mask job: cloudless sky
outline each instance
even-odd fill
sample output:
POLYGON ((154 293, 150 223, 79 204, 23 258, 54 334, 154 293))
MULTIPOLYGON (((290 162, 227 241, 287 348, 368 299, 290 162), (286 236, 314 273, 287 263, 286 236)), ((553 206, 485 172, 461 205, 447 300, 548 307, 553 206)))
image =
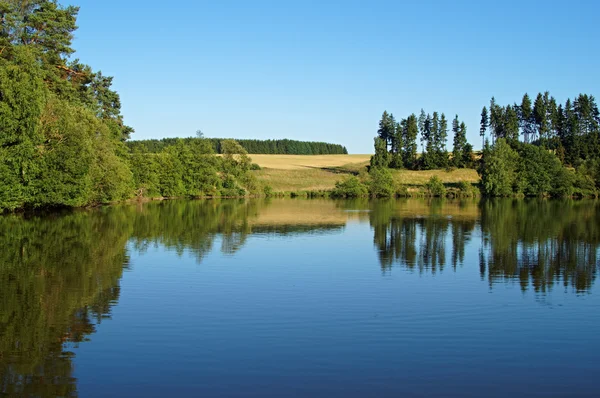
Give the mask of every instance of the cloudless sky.
POLYGON ((256 0, 248 1, 214 0, 210 1, 60 0, 61 4, 80 5, 74 57, 115 78, 113 87, 120 93, 125 122, 136 129, 133 139, 193 136, 199 128, 207 137, 274 138, 327 141, 345 145, 351 153, 373 153, 373 139, 383 109, 391 112, 399 119, 424 108, 426 112, 441 111, 451 120, 456 113, 467 124, 469 141, 480 148, 479 129, 480 112, 493 95, 501 105, 520 101, 525 92, 549 91, 560 103, 582 92, 600 96, 600 50, 598 24, 600 1, 372 1, 276 1, 256 0))

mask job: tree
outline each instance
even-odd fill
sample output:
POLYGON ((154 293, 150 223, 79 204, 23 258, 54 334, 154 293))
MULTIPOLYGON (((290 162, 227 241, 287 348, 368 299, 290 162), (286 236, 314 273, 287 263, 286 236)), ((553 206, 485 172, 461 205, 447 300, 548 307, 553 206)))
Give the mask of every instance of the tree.
POLYGON ((512 194, 515 185, 517 181, 517 171, 519 163, 519 156, 504 139, 500 138, 495 143, 493 147, 484 149, 482 163, 482 170, 481 175, 483 192, 488 195, 495 196, 508 196, 512 194))
POLYGON ((415 169, 417 166, 417 138, 419 130, 418 125, 417 118, 415 114, 411 114, 407 119, 403 120, 402 125, 403 134, 404 152, 403 158, 405 165, 408 168, 415 169))
POLYGON ((402 157, 403 139, 402 128, 400 123, 395 123, 395 127, 390 141, 391 143, 391 156, 390 167, 398 169, 403 168, 404 164, 402 157))
POLYGON ((519 115, 520 117, 520 126, 523 132, 524 142, 529 143, 531 138, 534 133, 533 126, 533 115, 531 99, 526 92, 523 97, 521 102, 519 115))
POLYGON ((464 123, 460 123, 458 116, 457 114, 453 120, 452 129, 454 135, 453 144, 453 165, 456 167, 466 167, 465 158, 465 152, 467 144, 466 133, 466 127, 464 123))
POLYGON ((395 126, 395 121, 393 116, 386 111, 384 111, 382 115, 381 119, 379 123, 378 136, 385 142, 386 146, 386 151, 390 143, 394 134, 395 126))
POLYGON ((533 111, 533 115, 536 128, 539 139, 545 139, 547 135, 548 131, 547 114, 546 104, 544 100, 544 96, 539 92, 534 103, 533 111))
POLYGON ((482 138, 482 149, 484 145, 485 147, 485 135, 489 125, 489 120, 487 108, 484 106, 481 113, 480 130, 480 135, 482 138))
POLYGON ((380 137, 375 137, 374 142, 375 150, 375 154, 371 158, 370 163, 371 167, 380 168, 387 168, 390 163, 390 156, 387 150, 387 145, 384 139, 380 137))
POLYGON ((442 113, 439 123, 435 141, 436 153, 436 159, 437 167, 447 167, 448 163, 447 145, 448 125, 447 120, 444 113, 442 113))

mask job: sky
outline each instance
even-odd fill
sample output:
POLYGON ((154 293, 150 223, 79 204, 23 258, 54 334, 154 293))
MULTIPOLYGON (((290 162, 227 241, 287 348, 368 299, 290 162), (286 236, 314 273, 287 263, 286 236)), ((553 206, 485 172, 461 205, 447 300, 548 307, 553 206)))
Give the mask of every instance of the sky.
POLYGON ((519 102, 526 91, 532 96, 548 90, 560 103, 583 92, 600 97, 600 36, 597 23, 600 12, 600 1, 408 1, 282 1, 182 0, 170 2, 146 0, 60 0, 61 5, 80 5, 74 57, 114 78, 113 86, 120 94, 125 122, 135 129, 132 139, 194 136, 198 129, 207 137, 273 139, 282 138, 340 143, 351 153, 372 153, 379 119, 385 109, 399 120, 413 113, 439 111, 452 120, 456 114, 467 124, 469 142, 480 148, 479 125, 481 109, 494 96, 499 104, 519 102))

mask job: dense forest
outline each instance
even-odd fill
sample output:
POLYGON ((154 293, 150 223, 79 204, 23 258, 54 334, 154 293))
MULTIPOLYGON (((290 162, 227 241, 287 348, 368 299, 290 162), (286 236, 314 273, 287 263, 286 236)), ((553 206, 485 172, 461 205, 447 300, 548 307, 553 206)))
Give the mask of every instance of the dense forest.
POLYGON ((398 169, 426 170, 457 167, 477 168, 482 178, 481 190, 483 194, 491 196, 508 196, 512 195, 541 196, 597 195, 600 188, 600 112, 593 96, 582 94, 561 105, 547 92, 538 94, 533 102, 526 93, 519 104, 500 106, 492 96, 489 108, 484 107, 481 114, 480 133, 483 145, 481 156, 475 156, 472 145, 466 139, 466 124, 456 116, 452 122, 453 145, 450 153, 448 149, 448 137, 449 123, 444 113, 426 114, 422 109, 418 118, 414 113, 398 122, 391 113, 384 111, 375 140, 375 154, 371 160, 371 169, 378 174, 386 174, 387 168, 398 169), (419 141, 422 151, 418 153, 419 141))
MULTIPOLYGON (((275 140, 236 139, 236 141, 250 154, 279 154, 302 155, 344 154, 348 153, 346 148, 341 145, 322 142, 311 142, 291 140, 287 139, 275 140)), ((179 139, 175 138, 163 138, 165 139, 136 140, 128 141, 127 146, 132 150, 138 150, 151 153, 156 153, 161 152, 166 148, 170 146, 176 145, 179 139)), ((211 145, 215 153, 222 154, 224 149, 222 144, 227 139, 190 137, 181 139, 185 145, 191 144, 195 141, 202 139, 207 140, 211 145)))
POLYGON ((146 194, 166 196, 239 195, 254 189, 255 184, 247 172, 250 164, 245 150, 233 141, 220 142, 220 150, 226 155, 217 158, 210 142, 202 140, 186 143, 178 140, 152 156, 146 156, 135 150, 131 153, 125 144, 134 130, 123 122, 119 95, 111 89, 112 79, 71 57, 75 51, 72 47, 73 34, 76 29, 77 7, 63 7, 54 0, 29 0, 25 1, 0 1, 0 211, 30 208, 65 206, 76 207, 122 200, 146 194))

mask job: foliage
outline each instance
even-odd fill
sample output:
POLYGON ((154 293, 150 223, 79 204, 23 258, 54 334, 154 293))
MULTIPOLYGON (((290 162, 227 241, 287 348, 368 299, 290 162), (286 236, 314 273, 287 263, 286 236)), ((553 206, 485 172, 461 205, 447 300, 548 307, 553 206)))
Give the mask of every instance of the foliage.
POLYGON ((427 188, 431 196, 435 196, 442 197, 446 195, 446 189, 444 185, 440 179, 436 176, 432 176, 428 182, 427 184, 427 188))
POLYGON ((118 94, 110 89, 112 78, 93 72, 90 67, 67 59, 74 51, 71 46, 78 8, 74 7, 62 7, 56 1, 38 0, 25 2, 0 2, 2 29, 0 36, 0 210, 12 210, 28 207, 81 206, 124 199, 131 195, 133 178, 127 162, 127 152, 122 142, 133 131, 123 124, 118 94))
POLYGON ((357 177, 351 176, 344 180, 336 182, 335 187, 332 193, 333 197, 349 198, 367 196, 369 192, 367 186, 362 183, 357 177))
POLYGON ((484 194, 492 196, 507 196, 512 194, 517 181, 517 171, 519 160, 519 154, 511 148, 505 140, 501 138, 495 144, 492 148, 484 148, 482 163, 481 167, 482 187, 484 194))
POLYGON ((390 197, 394 195, 396 190, 394 184, 393 176, 389 169, 380 167, 372 167, 369 173, 370 180, 368 189, 371 196, 378 197, 390 197))
POLYGON ((375 137, 374 142, 375 150, 375 154, 371 159, 370 164, 372 168, 386 168, 390 165, 390 161, 391 161, 389 152, 387 150, 387 145, 384 139, 380 137, 375 137))

